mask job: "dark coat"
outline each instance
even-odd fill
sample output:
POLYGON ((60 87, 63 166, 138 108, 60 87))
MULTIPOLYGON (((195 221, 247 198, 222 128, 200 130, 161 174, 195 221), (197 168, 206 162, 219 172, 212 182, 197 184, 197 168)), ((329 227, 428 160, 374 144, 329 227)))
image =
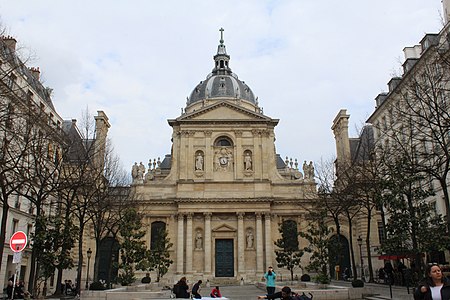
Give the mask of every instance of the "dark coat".
POLYGON ((188 293, 189 288, 187 284, 183 282, 178 282, 174 287, 174 292, 176 296, 176 298, 190 298, 190 296, 189 291, 188 293))
MULTIPOLYGON (((434 285, 431 280, 432 279, 427 278, 420 282, 415 290, 414 295, 414 299, 417 300, 432 300, 430 286, 434 286, 434 285), (427 292, 423 293, 420 290, 422 286, 428 287, 427 288, 427 292)), ((450 281, 446 278, 444 278, 444 282, 442 287, 441 290, 441 294, 442 300, 450 300, 450 281)))

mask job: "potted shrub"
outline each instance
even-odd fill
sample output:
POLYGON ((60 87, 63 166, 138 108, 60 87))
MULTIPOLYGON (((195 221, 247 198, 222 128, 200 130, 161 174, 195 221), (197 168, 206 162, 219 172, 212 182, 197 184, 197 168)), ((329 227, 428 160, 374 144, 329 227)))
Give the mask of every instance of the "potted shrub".
POLYGON ((307 274, 303 274, 300 279, 302 282, 310 282, 311 280, 311 279, 310 275, 307 274))
POLYGON ((151 282, 151 278, 149 274, 150 273, 146 273, 146 276, 141 279, 141 283, 147 284, 151 282))
POLYGON ((318 275, 314 277, 314 282, 316 282, 319 289, 323 289, 327 288, 328 285, 331 281, 328 275, 326 274, 321 274, 319 273, 318 275))
POLYGON ((351 281, 352 287, 356 288, 360 288, 364 287, 364 283, 363 281, 359 279, 356 279, 352 281, 352 283, 351 281))
POLYGON ((90 290, 105 290, 105 288, 104 284, 98 281, 94 282, 92 282, 89 287, 90 290))

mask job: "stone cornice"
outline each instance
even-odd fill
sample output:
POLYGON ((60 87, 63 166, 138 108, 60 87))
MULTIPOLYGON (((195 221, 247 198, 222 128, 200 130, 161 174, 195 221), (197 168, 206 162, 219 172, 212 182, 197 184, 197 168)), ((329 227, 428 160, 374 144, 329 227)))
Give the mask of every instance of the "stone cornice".
POLYGON ((172 200, 176 203, 225 203, 223 202, 230 203, 247 203, 251 202, 252 203, 259 202, 270 203, 274 201, 274 199, 262 198, 241 198, 243 199, 235 198, 226 198, 228 199, 220 198, 206 198, 208 199, 202 198, 180 198, 172 200))

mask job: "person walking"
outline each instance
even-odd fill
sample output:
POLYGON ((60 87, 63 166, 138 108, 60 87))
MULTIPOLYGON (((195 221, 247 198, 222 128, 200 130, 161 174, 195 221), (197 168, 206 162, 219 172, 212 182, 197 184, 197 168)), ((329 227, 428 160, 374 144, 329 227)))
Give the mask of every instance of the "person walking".
POLYGON ((276 274, 271 266, 269 266, 268 271, 264 274, 264 278, 266 282, 266 285, 267 295, 271 295, 275 293, 275 288, 276 274))
POLYGON ((448 279, 443 275, 440 266, 437 264, 429 264, 426 269, 426 275, 424 279, 419 283, 415 291, 414 296, 415 300, 450 300, 450 283, 448 279))

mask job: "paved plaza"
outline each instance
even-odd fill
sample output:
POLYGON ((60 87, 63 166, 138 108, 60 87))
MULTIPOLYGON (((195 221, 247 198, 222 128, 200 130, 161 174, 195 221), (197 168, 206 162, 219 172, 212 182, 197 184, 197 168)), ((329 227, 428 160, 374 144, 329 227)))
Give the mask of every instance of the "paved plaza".
MULTIPOLYGON (((373 293, 379 295, 378 297, 371 297, 371 299, 386 299, 405 300, 409 300, 413 299, 412 292, 412 288, 410 288, 409 295, 406 287, 392 286, 392 298, 390 298, 390 290, 388 285, 378 284, 366 284, 366 287, 373 293)), ((246 300, 257 299, 257 295, 264 295, 264 291, 260 289, 253 285, 246 285, 242 286, 221 286, 222 295, 232 300, 246 300)), ((339 286, 346 286, 350 287, 350 282, 338 281, 333 281, 332 284, 339 286)), ((206 292, 206 287, 202 290, 206 292)))
MULTIPOLYGON (((374 295, 374 296, 363 298, 367 300, 384 300, 388 299, 403 300, 409 300, 413 299, 412 288, 409 289, 409 294, 406 287, 392 286, 392 299, 390 296, 390 289, 388 285, 380 284, 365 284, 366 292, 374 295)), ((256 300, 258 295, 265 295, 265 290, 259 288, 254 285, 231 285, 227 286, 225 285, 219 287, 223 296, 231 300, 256 300)), ((352 283, 343 281, 332 281, 331 285, 339 286, 350 287, 352 283)), ((207 296, 210 291, 211 287, 203 287, 201 291, 201 295, 207 296)), ((160 299, 170 299, 168 290, 160 299)), ((123 299, 141 299, 130 293, 128 298, 123 299)), ((81 299, 89 299, 84 297, 83 297, 83 293, 81 299)), ((281 286, 283 284, 277 283, 281 286)), ((125 292, 122 296, 126 294, 125 292)))

